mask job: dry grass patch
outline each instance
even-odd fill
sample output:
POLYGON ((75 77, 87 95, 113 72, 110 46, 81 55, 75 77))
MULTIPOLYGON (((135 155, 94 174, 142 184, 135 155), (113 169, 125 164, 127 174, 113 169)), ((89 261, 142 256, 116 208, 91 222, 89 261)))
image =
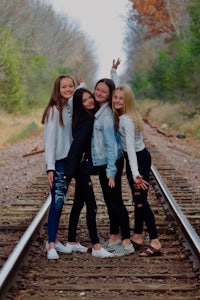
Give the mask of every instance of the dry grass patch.
POLYGON ((148 99, 143 101, 138 101, 139 110, 143 117, 147 118, 152 121, 158 123, 162 126, 163 123, 169 128, 171 128, 185 134, 185 135, 193 137, 200 140, 200 114, 194 106, 187 104, 172 104, 168 102, 154 101, 148 99))
POLYGON ((30 111, 30 115, 17 115, 9 114, 1 110, 0 111, 0 148, 11 145, 20 140, 37 134, 39 133, 43 130, 43 126, 41 124, 41 119, 43 111, 43 110, 34 111, 30 111))
MULTIPOLYGON (((152 122, 157 124, 161 127, 163 123, 167 128, 172 129, 184 134, 188 137, 192 137, 196 139, 200 139, 200 114, 195 108, 188 104, 173 104, 166 102, 162 102, 157 100, 151 101, 153 100, 145 99, 147 100, 137 101, 138 107, 140 112, 143 117, 148 118, 152 122)), ((37 134, 43 132, 43 126, 41 125, 41 121, 43 110, 42 109, 35 111, 30 111, 29 115, 12 115, 0 110, 0 148, 11 145, 20 140, 37 134)))

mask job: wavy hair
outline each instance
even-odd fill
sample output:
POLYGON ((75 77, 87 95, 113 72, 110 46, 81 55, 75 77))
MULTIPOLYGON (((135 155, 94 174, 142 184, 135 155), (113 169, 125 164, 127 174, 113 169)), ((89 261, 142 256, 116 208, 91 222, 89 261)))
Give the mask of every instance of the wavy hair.
MULTIPOLYGON (((134 93, 130 86, 126 85, 120 85, 122 86, 118 86, 113 93, 114 96, 115 92, 115 91, 120 90, 123 94, 123 104, 124 112, 130 116, 130 117, 133 121, 137 130, 142 131, 144 130, 143 122, 141 117, 137 110, 134 93)), ((114 115, 115 121, 115 126, 117 130, 119 127, 119 111, 115 109, 115 108, 112 102, 112 110, 114 115)))

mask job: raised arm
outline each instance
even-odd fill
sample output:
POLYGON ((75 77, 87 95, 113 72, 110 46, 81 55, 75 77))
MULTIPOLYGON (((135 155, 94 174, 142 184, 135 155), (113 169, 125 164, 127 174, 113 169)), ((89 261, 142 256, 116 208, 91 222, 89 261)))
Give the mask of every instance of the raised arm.
POLYGON ((117 60, 113 59, 111 73, 111 78, 114 82, 116 87, 120 86, 119 85, 119 78, 117 73, 117 69, 121 62, 120 58, 115 59, 117 60))
POLYGON ((84 87, 85 88, 87 88, 87 86, 83 77, 79 75, 76 77, 77 84, 77 88, 76 89, 84 87))
POLYGON ((112 68, 117 70, 117 69, 121 62, 121 59, 119 58, 115 59, 117 60, 113 59, 113 61, 112 68))

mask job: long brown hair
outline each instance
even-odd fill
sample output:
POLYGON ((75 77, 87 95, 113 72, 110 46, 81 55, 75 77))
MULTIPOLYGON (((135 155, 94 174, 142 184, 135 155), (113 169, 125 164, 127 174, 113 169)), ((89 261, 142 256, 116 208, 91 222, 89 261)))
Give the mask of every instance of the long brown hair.
POLYGON ((98 84, 101 83, 105 83, 109 89, 109 96, 107 100, 109 103, 110 108, 112 104, 111 100, 112 102, 112 95, 115 88, 115 84, 113 80, 108 78, 103 78, 99 80, 96 84, 94 90, 95 90, 98 84))
MULTIPOLYGON (((53 111, 54 107, 55 107, 58 109, 59 113, 59 122, 62 127, 64 127, 64 124, 62 114, 63 106, 62 101, 62 97, 60 93, 60 83, 62 79, 67 78, 71 79, 75 89, 75 83, 73 78, 69 75, 65 74, 61 74, 56 78, 52 92, 49 102, 46 107, 43 114, 41 123, 44 124, 46 119, 47 121, 48 119, 51 107, 53 111)), ((52 118, 53 116, 54 110, 53 112, 52 110, 52 118)))

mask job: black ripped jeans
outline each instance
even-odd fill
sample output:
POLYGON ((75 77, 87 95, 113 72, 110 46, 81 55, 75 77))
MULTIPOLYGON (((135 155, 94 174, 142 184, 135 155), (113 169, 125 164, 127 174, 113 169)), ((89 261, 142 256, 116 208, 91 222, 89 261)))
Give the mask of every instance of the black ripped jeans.
MULTIPOLYGON (((151 240, 152 239, 158 238, 154 215, 150 206, 147 199, 148 195, 148 190, 137 189, 134 185, 134 182, 132 174, 129 163, 128 156, 126 152, 124 152, 124 156, 126 161, 126 173, 127 177, 132 193, 133 201, 135 209, 134 215, 135 219, 135 224, 134 233, 138 234, 142 234, 143 228, 144 222, 148 232, 151 240)), ((148 182, 150 181, 151 160, 151 156, 148 150, 145 147, 142 151, 136 152, 139 172, 143 177, 144 180, 148 182)))
POLYGON ((68 241, 71 242, 76 242, 76 235, 78 223, 81 211, 84 206, 84 202, 86 205, 86 218, 89 234, 92 244, 96 244, 99 243, 99 240, 97 232, 96 219, 97 207, 90 175, 86 174, 80 172, 76 177, 75 198, 74 197, 73 205, 71 210, 69 222, 68 237, 68 241))

